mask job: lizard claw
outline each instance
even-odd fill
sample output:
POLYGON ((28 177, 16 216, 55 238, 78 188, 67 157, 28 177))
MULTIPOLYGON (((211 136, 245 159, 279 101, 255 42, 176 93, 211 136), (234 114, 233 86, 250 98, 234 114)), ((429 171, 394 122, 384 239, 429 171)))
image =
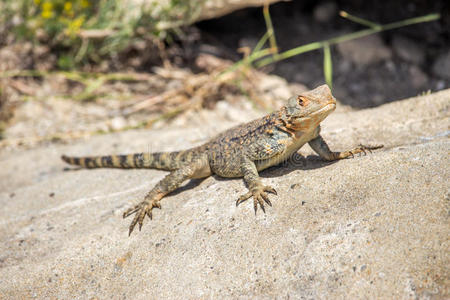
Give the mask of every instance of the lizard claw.
POLYGON ((236 207, 240 204, 248 199, 253 195, 252 192, 249 191, 249 192, 245 194, 240 196, 236 202, 236 207))
POLYGON ((367 146, 360 144, 358 147, 351 150, 345 152, 341 152, 339 158, 349 158, 347 157, 355 158, 353 157, 357 154, 359 154, 360 157, 362 154, 367 155, 367 152, 372 153, 372 149, 373 150, 379 149, 384 147, 383 145, 371 146, 367 146))
POLYGON ((275 195, 277 195, 277 191, 273 188, 269 186, 265 186, 265 191, 269 193, 271 193, 275 195))
POLYGON ((265 213, 265 211, 264 202, 268 204, 269 206, 273 206, 269 198, 267 193, 271 193, 277 195, 277 193, 275 189, 269 186, 257 186, 259 187, 253 189, 247 193, 239 197, 237 201, 236 202, 236 206, 247 200, 251 197, 253 197, 253 204, 255 212, 255 216, 257 211, 258 205, 259 203, 259 205, 264 213, 265 213))
POLYGON ((139 231, 141 230, 145 216, 148 216, 151 220, 152 218, 152 209, 155 207, 161 209, 161 205, 160 205, 159 201, 154 201, 148 202, 150 201, 146 200, 142 202, 129 209, 123 213, 123 218, 125 218, 131 215, 136 213, 129 227, 129 237, 137 224, 139 224, 139 231))
POLYGON ((364 153, 364 155, 367 155, 367 152, 372 153, 372 149, 373 150, 379 149, 384 147, 384 145, 368 146, 367 146, 360 144, 358 148, 354 149, 356 150, 360 153, 364 153))

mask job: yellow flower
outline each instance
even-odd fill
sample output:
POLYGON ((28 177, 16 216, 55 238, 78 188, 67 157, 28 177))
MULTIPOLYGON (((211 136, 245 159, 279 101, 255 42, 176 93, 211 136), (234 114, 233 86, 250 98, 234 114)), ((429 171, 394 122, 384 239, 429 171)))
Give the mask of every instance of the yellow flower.
POLYGON ((69 12, 71 11, 72 7, 72 3, 70 2, 65 2, 64 5, 64 11, 69 12))
POLYGON ((34 0, 35 5, 39 5, 41 2, 41 0, 34 0))
POLYGON ((47 19, 52 17, 53 15, 52 8, 53 10, 53 4, 49 2, 44 2, 42 5, 42 12, 41 14, 44 19, 47 19))
POLYGON ((86 8, 90 6, 91 5, 89 1, 87 0, 81 0, 81 4, 82 8, 86 8))
POLYGON ((85 19, 85 16, 81 16, 69 23, 69 24, 65 31, 66 34, 69 35, 73 35, 77 34, 80 30, 81 26, 82 26, 85 19))
POLYGON ((44 2, 42 5, 42 9, 46 11, 51 11, 53 7, 53 4, 50 2, 44 2))
POLYGON ((50 11, 42 11, 41 15, 44 19, 48 19, 52 17, 52 12, 50 11))

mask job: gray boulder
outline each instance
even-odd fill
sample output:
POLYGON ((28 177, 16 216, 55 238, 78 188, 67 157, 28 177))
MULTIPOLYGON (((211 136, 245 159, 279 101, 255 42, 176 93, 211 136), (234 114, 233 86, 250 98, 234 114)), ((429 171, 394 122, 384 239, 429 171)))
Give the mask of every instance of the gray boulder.
POLYGON ((154 170, 110 170, 106 169, 65 171, 59 156, 64 153, 78 155, 183 149, 203 142, 232 123, 215 124, 212 112, 210 125, 193 128, 170 127, 158 130, 138 130, 98 136, 68 145, 51 144, 30 149, 0 150, 0 296, 7 298, 173 298, 334 298, 449 298, 449 246, 449 118, 450 90, 435 93, 356 112, 334 112, 323 124, 323 134, 332 149, 345 150, 360 144, 384 144, 385 148, 368 155, 331 163, 323 162, 307 147, 300 151, 303 155, 283 165, 262 172, 263 181, 277 188, 278 196, 272 198, 273 207, 255 216, 251 202, 235 207, 235 199, 246 190, 242 180, 209 179, 188 183, 182 190, 162 200, 162 210, 155 211, 153 221, 146 220, 142 231, 127 236, 130 219, 123 220, 121 214, 126 207, 141 200, 147 191, 167 173, 154 170))

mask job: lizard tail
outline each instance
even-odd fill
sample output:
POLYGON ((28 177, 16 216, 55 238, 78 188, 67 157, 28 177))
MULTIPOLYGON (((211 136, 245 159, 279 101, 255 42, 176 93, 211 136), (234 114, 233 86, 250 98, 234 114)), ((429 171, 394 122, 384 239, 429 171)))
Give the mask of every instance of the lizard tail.
POLYGON ((182 165, 191 161, 195 157, 193 151, 187 150, 186 151, 168 152, 142 153, 123 155, 91 156, 93 157, 71 157, 64 155, 60 156, 62 160, 69 164, 80 166, 84 168, 121 168, 125 169, 132 168, 151 168, 171 171, 177 169, 182 165))

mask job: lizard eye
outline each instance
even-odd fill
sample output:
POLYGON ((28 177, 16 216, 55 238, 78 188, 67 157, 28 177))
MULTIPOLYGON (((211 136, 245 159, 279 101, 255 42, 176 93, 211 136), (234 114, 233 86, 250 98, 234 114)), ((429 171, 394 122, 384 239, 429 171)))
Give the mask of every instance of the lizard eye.
POLYGON ((303 97, 299 96, 298 96, 297 100, 299 105, 302 106, 304 106, 306 103, 306 101, 303 97))

